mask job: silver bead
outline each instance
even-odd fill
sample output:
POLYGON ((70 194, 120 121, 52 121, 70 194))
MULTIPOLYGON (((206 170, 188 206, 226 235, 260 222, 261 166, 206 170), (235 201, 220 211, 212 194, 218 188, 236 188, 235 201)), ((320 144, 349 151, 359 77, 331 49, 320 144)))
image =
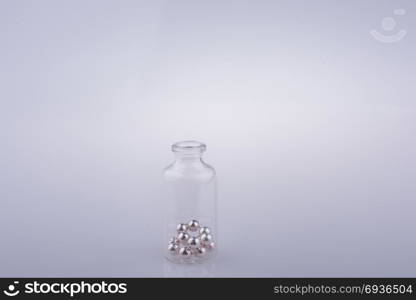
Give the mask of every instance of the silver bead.
POLYGON ((210 234, 211 232, 210 228, 208 227, 202 227, 199 229, 199 233, 200 235, 205 234, 210 234))
POLYGON ((190 238, 189 234, 188 234, 185 232, 181 232, 177 235, 177 240, 178 238, 179 242, 184 244, 187 243, 188 239, 190 238))
POLYGON ((192 232, 196 232, 199 228, 199 222, 196 220, 192 220, 188 222, 188 229, 192 232))
POLYGON ((189 244, 187 245, 193 248, 198 247, 200 244, 200 239, 196 237, 190 237, 187 242, 189 244))
POLYGON ((182 256, 187 257, 191 256, 192 252, 191 254, 191 249, 188 247, 181 247, 179 251, 179 254, 182 256))
POLYGON ((195 247, 194 254, 197 256, 203 256, 206 252, 206 248, 202 247, 197 247, 196 249, 195 247))
POLYGON ((178 253, 179 246, 177 244, 171 243, 168 246, 168 250, 170 254, 175 255, 178 253))
POLYGON ((200 238, 201 242, 204 244, 209 244, 212 240, 213 238, 211 234, 205 234, 205 233, 201 235, 200 238))
POLYGON ((169 240, 169 244, 178 244, 180 242, 178 238, 177 237, 173 237, 169 240))
POLYGON ((210 242, 204 246, 206 247, 205 248, 209 251, 213 251, 215 248, 216 247, 215 242, 212 241, 210 242))
POLYGON ((177 225, 176 229, 178 233, 182 232, 186 232, 188 229, 188 225, 183 223, 181 223, 177 225))

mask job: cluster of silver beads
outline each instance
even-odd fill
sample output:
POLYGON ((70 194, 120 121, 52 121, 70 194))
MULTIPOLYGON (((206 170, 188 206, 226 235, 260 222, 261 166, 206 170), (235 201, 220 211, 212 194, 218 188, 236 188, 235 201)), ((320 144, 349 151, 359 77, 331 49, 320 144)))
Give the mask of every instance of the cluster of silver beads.
POLYGON ((209 227, 202 226, 197 220, 191 220, 187 223, 181 223, 177 225, 176 230, 176 235, 169 240, 168 248, 168 252, 173 256, 178 256, 185 258, 189 258, 193 256, 198 257, 202 257, 214 249, 215 245, 211 231, 209 227))

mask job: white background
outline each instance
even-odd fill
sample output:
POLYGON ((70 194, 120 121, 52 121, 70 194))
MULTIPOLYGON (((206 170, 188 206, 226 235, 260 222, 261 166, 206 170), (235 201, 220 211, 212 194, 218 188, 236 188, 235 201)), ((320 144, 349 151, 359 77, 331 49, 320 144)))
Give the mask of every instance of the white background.
POLYGON ((0 276, 416 276, 415 205, 416 190, 415 5, 414 1, 132 1, 3 1, 0 8, 0 276), (170 143, 184 139, 195 139, 207 143, 206 161, 215 167, 219 176, 219 209, 220 253, 214 263, 195 267, 172 266, 164 261, 162 254, 160 215, 164 200, 159 197, 159 176, 162 168, 171 162, 170 143), (394 17, 398 25, 387 36, 403 29, 408 33, 400 42, 389 44, 377 41, 369 33, 373 28, 383 32, 381 22, 384 17, 394 17), (405 16, 393 15, 395 8, 406 9, 405 16))

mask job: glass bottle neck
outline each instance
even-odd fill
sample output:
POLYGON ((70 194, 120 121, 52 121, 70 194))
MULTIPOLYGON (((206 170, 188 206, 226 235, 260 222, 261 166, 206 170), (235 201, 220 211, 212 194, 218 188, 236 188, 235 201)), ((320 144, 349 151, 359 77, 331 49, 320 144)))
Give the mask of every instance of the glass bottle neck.
POLYGON ((201 153, 175 153, 175 161, 179 162, 192 163, 202 162, 202 157, 201 153))
POLYGON ((195 141, 181 141, 183 142, 178 142, 172 145, 172 150, 175 156, 175 163, 193 164, 192 165, 198 164, 202 164, 202 154, 206 148, 205 144, 195 141))

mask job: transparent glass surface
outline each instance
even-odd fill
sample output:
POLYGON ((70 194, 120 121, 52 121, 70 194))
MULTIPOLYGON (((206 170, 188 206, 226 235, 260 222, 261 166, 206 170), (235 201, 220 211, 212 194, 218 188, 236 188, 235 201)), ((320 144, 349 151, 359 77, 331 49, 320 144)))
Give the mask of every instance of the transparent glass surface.
POLYGON ((163 172, 165 196, 165 229, 163 245, 165 250, 165 255, 168 260, 178 263, 193 263, 202 262, 215 256, 217 249, 217 199, 216 176, 214 168, 202 161, 202 155, 206 148, 205 144, 195 141, 184 141, 173 144, 172 149, 175 159, 163 172))

